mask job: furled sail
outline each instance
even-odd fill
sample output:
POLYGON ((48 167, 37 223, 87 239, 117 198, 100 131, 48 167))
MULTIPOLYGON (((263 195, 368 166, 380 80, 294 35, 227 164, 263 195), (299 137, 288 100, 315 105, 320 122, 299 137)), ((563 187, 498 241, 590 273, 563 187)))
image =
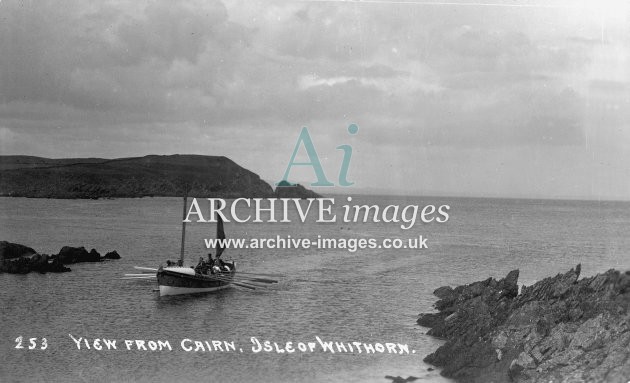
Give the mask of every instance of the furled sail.
POLYGON ((223 221, 220 214, 217 214, 217 237, 218 241, 216 243, 216 257, 219 258, 222 254, 225 249, 223 241, 226 237, 224 232, 224 228, 223 221))

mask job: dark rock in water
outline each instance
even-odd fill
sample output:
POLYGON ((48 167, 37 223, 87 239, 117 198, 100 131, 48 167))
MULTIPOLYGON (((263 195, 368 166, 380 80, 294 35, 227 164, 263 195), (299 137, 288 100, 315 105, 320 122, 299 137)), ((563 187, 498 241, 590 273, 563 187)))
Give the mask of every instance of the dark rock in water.
POLYGON ((25 274, 30 273, 31 269, 29 265, 29 259, 25 257, 20 257, 18 258, 14 258, 10 260, 3 260, 0 269, 1 271, 14 274, 25 274))
POLYGON ((83 262, 100 262, 101 260, 100 254, 93 249, 89 252, 83 247, 75 247, 65 246, 59 251, 58 255, 61 260, 62 264, 67 264, 83 262))
POLYGON ((31 267, 33 271, 37 271, 41 273, 44 273, 48 271, 49 260, 49 256, 46 254, 34 254, 31 258, 31 267))
POLYGON ((83 247, 78 248, 74 247, 64 246, 59 253, 51 256, 37 253, 34 249, 23 245, 0 241, 0 272, 20 274, 25 274, 34 271, 42 273, 51 272, 67 272, 71 270, 63 265, 65 264, 83 262, 99 262, 105 259, 121 259, 120 255, 115 251, 107 253, 103 258, 94 248, 89 252, 83 247))
POLYGON ((95 249, 91 249, 88 255, 88 261, 86 262, 99 262, 103 260, 101 257, 100 253, 98 253, 95 249))
POLYGON ((12 243, 5 241, 0 241, 0 260, 16 258, 23 256, 28 256, 36 253, 35 249, 19 244, 12 243))
POLYGON ((396 377, 388 375, 384 377, 387 379, 389 379, 394 383, 402 383, 411 382, 419 379, 418 377, 410 376, 406 377, 408 378, 403 378, 400 376, 396 376, 396 377))
POLYGON ((0 271, 5 272, 19 274, 25 274, 31 271, 33 267, 32 265, 37 264, 38 268, 42 260, 34 257, 37 255, 35 250, 26 246, 5 241, 0 241, 0 271), (31 262, 32 258, 36 258, 31 262))
POLYGON ((114 249, 114 251, 106 253, 106 254, 104 257, 104 259, 111 259, 116 260, 121 258, 121 257, 114 249))
POLYGON ((460 381, 471 382, 571 382, 594 381, 627 382, 630 378, 630 272, 622 273, 614 270, 578 281, 581 269, 579 264, 575 269, 543 280, 529 287, 524 287, 518 296, 518 270, 513 271, 500 281, 490 279, 451 289, 445 287, 436 290, 435 294, 440 300, 435 304, 440 313, 424 314, 418 319, 418 323, 431 328, 429 334, 447 339, 446 343, 424 359, 427 362, 443 368, 442 374, 460 381))
POLYGON ((35 254, 29 254, 15 258, 3 259, 0 263, 0 272, 5 272, 15 274, 26 274, 35 271, 42 273, 51 272, 60 272, 69 271, 71 270, 62 266, 64 265, 59 265, 54 261, 58 258, 48 256, 47 254, 33 253, 35 254))
POLYGON ((60 259, 61 258, 56 255, 54 255, 49 258, 53 261, 49 263, 48 267, 48 271, 53 272, 69 272, 72 270, 69 268, 64 266, 60 259))
POLYGON ((309 190, 298 184, 292 184, 284 180, 279 182, 275 190, 274 195, 277 198, 299 198, 303 199, 310 198, 321 198, 322 196, 310 190, 309 190))

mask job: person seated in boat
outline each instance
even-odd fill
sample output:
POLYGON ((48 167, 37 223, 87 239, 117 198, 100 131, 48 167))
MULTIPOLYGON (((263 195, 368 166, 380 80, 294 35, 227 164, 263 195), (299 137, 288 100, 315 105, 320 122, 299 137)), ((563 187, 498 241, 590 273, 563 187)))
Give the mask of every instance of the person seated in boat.
POLYGON ((212 257, 212 253, 208 253, 208 264, 207 262, 208 268, 211 274, 216 274, 214 273, 219 270, 216 269, 215 263, 215 261, 212 257))
POLYGON ((218 267, 220 271, 225 271, 229 272, 231 270, 229 266, 218 257, 217 257, 215 261, 215 266, 217 266, 218 267))
POLYGON ((221 271, 221 267, 222 263, 219 257, 218 257, 213 260, 211 268, 213 274, 220 273, 221 271))
POLYGON ((205 274, 206 274, 208 269, 208 265, 205 261, 203 257, 201 257, 199 258, 199 262, 197 265, 194 269, 196 273, 205 274))

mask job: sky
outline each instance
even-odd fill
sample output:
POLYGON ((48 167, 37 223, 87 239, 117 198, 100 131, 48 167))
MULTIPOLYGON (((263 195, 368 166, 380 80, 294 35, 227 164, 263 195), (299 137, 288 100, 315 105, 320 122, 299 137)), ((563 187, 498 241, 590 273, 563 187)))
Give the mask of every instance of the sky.
MULTIPOLYGON (((352 185, 314 191, 359 192, 455 196, 606 199, 630 199, 630 6, 627 1, 447 1, 213 1, 0 1, 0 153, 53 157, 132 157, 150 154, 197 154, 226 156, 270 182, 281 181, 304 126, 308 131, 328 181, 338 185, 344 154, 337 146, 350 145, 347 179, 352 185), (356 135, 348 132, 351 123, 360 127, 356 135)), ((317 180, 312 166, 293 166, 288 180, 308 185, 317 180)), ((310 162, 302 144, 294 161, 310 162)))

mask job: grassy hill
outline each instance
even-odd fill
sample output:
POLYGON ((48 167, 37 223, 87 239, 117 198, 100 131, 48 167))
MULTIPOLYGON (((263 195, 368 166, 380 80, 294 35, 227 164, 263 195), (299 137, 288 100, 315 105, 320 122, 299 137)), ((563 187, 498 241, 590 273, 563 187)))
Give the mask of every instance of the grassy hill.
POLYGON ((147 155, 149 156, 114 159, 84 158, 76 159, 52 159, 28 156, 0 156, 0 196, 7 196, 45 198, 94 198, 160 196, 182 196, 187 185, 192 185, 189 194, 198 197, 235 198, 240 197, 270 197, 274 195, 272 188, 257 175, 225 157, 219 156, 185 155, 147 155))

